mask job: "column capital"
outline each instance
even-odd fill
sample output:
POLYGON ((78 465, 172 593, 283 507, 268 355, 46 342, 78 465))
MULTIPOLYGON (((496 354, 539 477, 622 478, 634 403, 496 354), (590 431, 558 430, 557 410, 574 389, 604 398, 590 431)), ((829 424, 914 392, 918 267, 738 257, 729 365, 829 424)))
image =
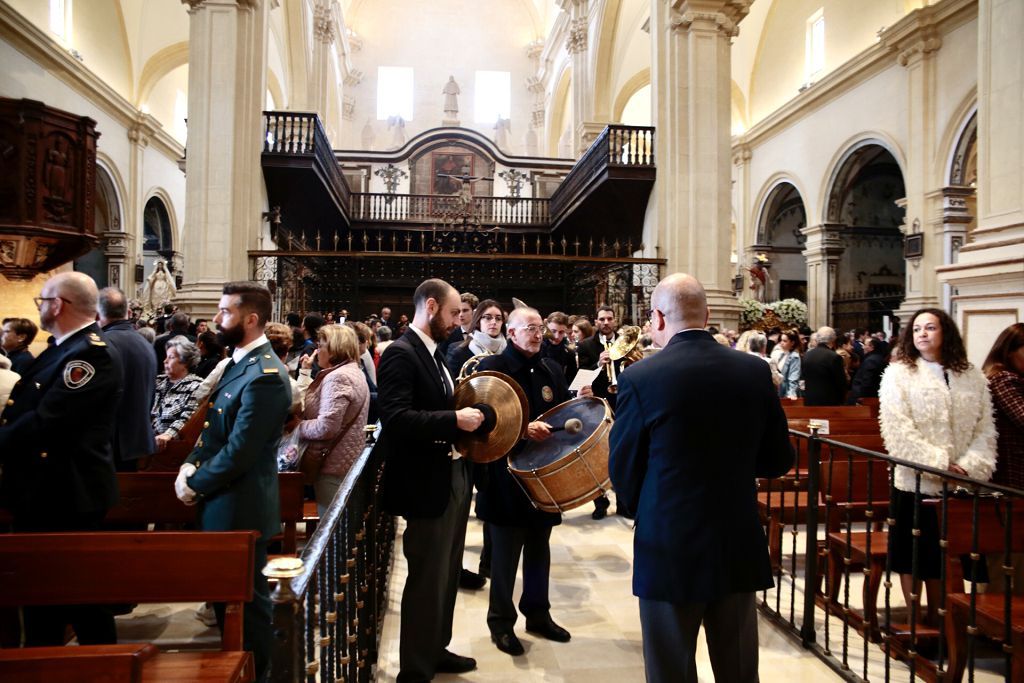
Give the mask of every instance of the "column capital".
POLYGON ((668 0, 672 11, 671 27, 674 32, 683 33, 693 30, 713 31, 722 33, 731 39, 739 34, 739 24, 749 11, 752 0, 668 0))
POLYGON ((133 122, 127 129, 127 136, 130 142, 146 148, 149 144, 151 139, 156 133, 161 126, 157 120, 149 114, 138 111, 133 122))
POLYGON ((336 36, 334 28, 332 12, 328 6, 318 5, 314 8, 313 27, 314 36, 317 41, 326 45, 331 45, 334 41, 336 36))
POLYGON ((841 231, 846 227, 842 224, 830 223, 823 223, 817 225, 805 227, 800 231, 806 238, 805 250, 801 253, 809 262, 826 260, 831 261, 837 260, 844 250, 841 231))
MULTIPOLYGON (((188 11, 193 12, 209 5, 234 5, 241 9, 253 9, 257 8, 262 0, 181 0, 182 4, 188 5, 188 11)), ((277 0, 271 0, 276 3, 277 0)))
POLYGON ((567 42, 567 51, 571 54, 581 53, 587 51, 588 33, 588 20, 584 17, 579 17, 571 20, 567 42))
POLYGON ((740 143, 732 147, 732 163, 737 166, 742 166, 748 164, 752 157, 752 151, 751 146, 747 143, 740 143))
POLYGON ((933 5, 915 11, 907 19, 879 32, 879 36, 883 45, 893 52, 897 53, 897 62, 900 66, 908 67, 940 49, 943 44, 939 27, 940 18, 933 5))

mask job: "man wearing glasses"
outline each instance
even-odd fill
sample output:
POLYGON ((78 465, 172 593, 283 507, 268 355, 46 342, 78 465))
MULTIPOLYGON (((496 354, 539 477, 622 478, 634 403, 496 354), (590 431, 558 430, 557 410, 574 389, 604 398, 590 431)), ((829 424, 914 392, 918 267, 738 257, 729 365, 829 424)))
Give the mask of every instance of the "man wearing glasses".
MULTIPOLYGON (((507 469, 507 457, 483 466, 487 471, 486 484, 478 493, 476 510, 478 517, 488 523, 492 538, 491 583, 487 620, 492 638, 499 650, 513 656, 524 654, 524 648, 514 632, 517 613, 512 597, 520 555, 523 559, 523 591, 518 607, 526 619, 526 631, 556 642, 569 642, 571 634, 552 620, 548 595, 550 564, 550 529, 561 522, 561 515, 536 510, 507 469)), ((498 371, 510 376, 521 386, 529 401, 530 419, 526 439, 541 442, 551 436, 551 425, 537 420, 538 416, 570 398, 562 366, 539 354, 543 340, 544 321, 534 308, 516 308, 508 317, 509 343, 502 353, 482 359, 477 369, 498 371)), ((581 394, 590 394, 588 386, 581 394)))
MULTIPOLYGON (((12 513, 15 532, 84 531, 98 528, 108 509, 116 503, 118 494, 111 444, 122 388, 122 370, 96 321, 98 290, 94 281, 84 273, 61 273, 46 282, 36 302, 42 328, 53 336, 53 342, 26 370, 12 392, 0 422, 0 456, 4 475, 0 484, 0 504, 12 513)), ((72 624, 81 645, 117 642, 114 620, 109 610, 95 606, 24 608, 26 646, 63 645, 66 624, 72 624)))

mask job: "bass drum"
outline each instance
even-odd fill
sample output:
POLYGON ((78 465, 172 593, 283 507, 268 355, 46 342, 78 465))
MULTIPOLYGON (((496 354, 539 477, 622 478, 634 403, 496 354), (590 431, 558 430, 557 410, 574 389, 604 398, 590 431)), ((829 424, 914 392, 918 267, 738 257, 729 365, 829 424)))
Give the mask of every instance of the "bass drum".
POLYGON ((611 488, 608 470, 609 448, 609 435, 613 422, 611 409, 605 400, 597 397, 580 397, 558 405, 536 418, 554 427, 563 427, 568 420, 578 419, 583 427, 575 434, 563 429, 555 432, 543 442, 528 442, 520 452, 509 457, 508 467, 536 508, 546 512, 565 512, 593 500, 611 488))

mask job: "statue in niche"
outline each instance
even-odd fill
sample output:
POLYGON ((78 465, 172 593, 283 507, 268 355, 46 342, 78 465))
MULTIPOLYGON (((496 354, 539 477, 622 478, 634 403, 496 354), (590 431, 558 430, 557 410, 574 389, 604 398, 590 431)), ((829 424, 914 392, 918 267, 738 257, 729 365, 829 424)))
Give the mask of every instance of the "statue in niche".
POLYGON ((372 150, 376 135, 375 130, 373 126, 372 119, 368 119, 362 130, 361 137, 362 148, 365 150, 372 150))
POLYGON ((405 126, 405 121, 403 117, 399 115, 388 117, 388 127, 392 132, 392 149, 398 149, 406 143, 404 130, 405 126))
POLYGON ((145 283, 142 295, 142 301, 144 309, 147 313, 157 311, 164 304, 173 300, 176 295, 176 287, 173 279, 166 267, 165 261, 158 259, 155 263, 155 269, 145 283))
POLYGON ((769 264, 767 255, 763 253, 756 255, 754 259, 751 267, 747 268, 751 278, 750 288, 754 299, 761 303, 766 303, 767 291, 770 280, 767 268, 769 264))
POLYGON ((457 98, 461 91, 453 76, 450 75, 449 80, 445 85, 442 92, 445 96, 444 107, 445 120, 457 121, 459 110, 457 98))
POLYGON ((494 139, 497 146, 501 149, 508 149, 509 145, 509 136, 511 129, 510 120, 499 116, 494 127, 494 139))

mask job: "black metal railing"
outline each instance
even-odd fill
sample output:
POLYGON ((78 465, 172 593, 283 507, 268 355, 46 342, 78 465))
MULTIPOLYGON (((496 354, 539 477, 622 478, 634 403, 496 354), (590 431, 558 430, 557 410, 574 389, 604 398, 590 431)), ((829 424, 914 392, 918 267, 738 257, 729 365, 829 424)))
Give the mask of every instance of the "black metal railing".
POLYGON ((557 219, 574 205, 581 194, 594 180, 610 168, 654 168, 655 129, 651 127, 608 125, 584 153, 552 195, 551 200, 551 215, 557 219))
MULTIPOLYGON (((461 210, 462 198, 458 196, 375 193, 353 193, 352 198, 352 222, 379 223, 410 223, 428 225, 442 221, 461 210)), ((500 226, 545 228, 549 226, 549 200, 545 198, 525 198, 482 196, 473 196, 471 213, 483 226, 500 226)))
POLYGON ((783 479, 759 481, 759 510, 768 535, 775 587, 762 593, 760 608, 769 619, 814 652, 841 677, 849 681, 892 680, 960 681, 966 671, 968 679, 1018 681, 1024 679, 1024 597, 1020 580, 1020 553, 1024 551, 1024 491, 981 481, 901 460, 875 451, 807 433, 791 430, 791 438, 800 455, 796 469, 783 479), (913 505, 909 551, 913 560, 911 572, 905 579, 894 570, 889 536, 896 528, 897 505, 913 505), (923 592, 920 585, 929 517, 939 538, 940 576, 923 592), (896 466, 910 469, 915 487, 911 493, 896 490, 896 466), (922 481, 940 482, 940 493, 922 491, 922 481), (921 603, 922 592, 929 593, 927 613, 921 603), (905 599, 900 585, 906 580, 910 599, 905 599), (982 592, 987 573, 992 580, 987 592, 982 592))
POLYGON ((383 468, 382 457, 370 443, 353 465, 300 555, 301 565, 269 563, 267 574, 278 583, 272 595, 274 640, 270 679, 276 683, 292 683, 322 681, 371 681, 377 657, 382 623, 387 603, 387 587, 395 535, 395 519, 382 510, 380 485, 383 468))
POLYGON ((264 111, 265 128, 263 154, 268 155, 307 156, 313 158, 320 172, 326 180, 346 215, 350 213, 351 199, 351 191, 341 171, 329 141, 317 114, 312 112, 288 112, 264 111))

